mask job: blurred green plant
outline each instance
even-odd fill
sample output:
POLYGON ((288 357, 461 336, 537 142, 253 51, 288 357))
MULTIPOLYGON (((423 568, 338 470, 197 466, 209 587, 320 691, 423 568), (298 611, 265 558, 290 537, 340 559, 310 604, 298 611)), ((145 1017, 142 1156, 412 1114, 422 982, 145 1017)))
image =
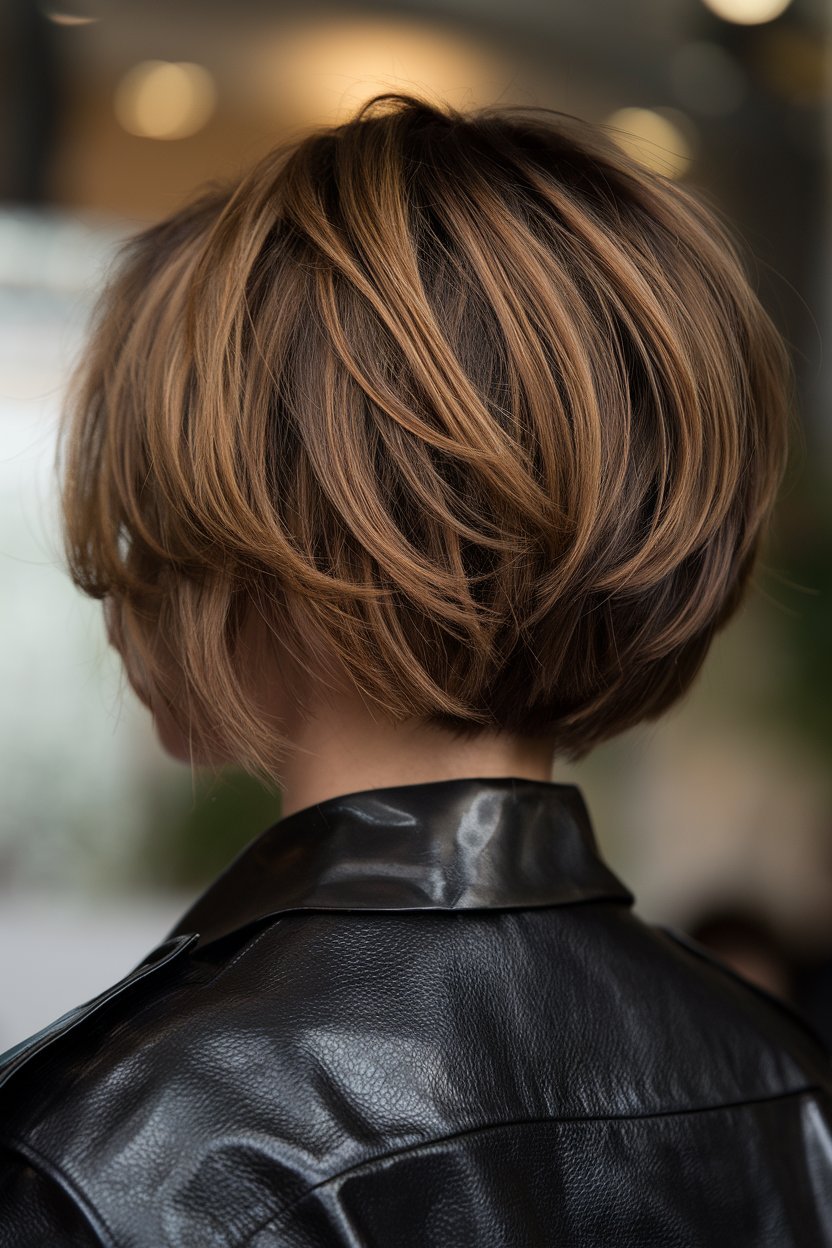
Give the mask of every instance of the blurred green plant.
POLYGON ((766 593, 770 628, 786 660, 786 676, 776 685, 776 704, 771 709, 799 736, 828 760, 832 746, 832 474, 819 457, 803 468, 799 481, 786 495, 779 506, 773 551, 760 579, 766 593))
POLYGON ((230 768, 215 777, 197 772, 192 785, 190 771, 183 771, 182 783, 175 782, 157 792, 153 802, 153 817, 148 820, 147 832, 137 848, 137 860, 133 879, 155 887, 190 889, 203 886, 216 876, 250 841, 277 821, 281 814, 280 798, 244 772, 230 768))

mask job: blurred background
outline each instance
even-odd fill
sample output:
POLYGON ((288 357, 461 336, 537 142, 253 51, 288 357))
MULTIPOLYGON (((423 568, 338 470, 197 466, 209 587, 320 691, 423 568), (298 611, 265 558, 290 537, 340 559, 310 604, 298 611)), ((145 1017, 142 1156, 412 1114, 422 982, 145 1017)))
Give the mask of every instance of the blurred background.
POLYGON ((719 639, 693 692, 668 717, 606 744, 580 765, 560 764, 552 778, 582 785, 603 853, 634 890, 643 917, 695 935, 748 976, 797 1003, 832 1042, 832 643, 832 62, 829 0, 424 0, 330 6, 274 0, 2 0, 0 11, 0 990, 0 1051, 115 981, 161 939, 196 892, 251 838, 280 817, 279 801, 236 772, 212 781, 166 758, 107 645, 99 604, 81 599, 62 568, 53 472, 56 423, 67 373, 80 347, 90 307, 118 240, 173 209, 208 179, 237 175, 274 143, 308 125, 338 120, 376 91, 406 87, 461 106, 503 102, 547 105, 603 124, 646 164, 703 190, 729 217, 753 254, 756 288, 790 344, 796 364, 802 427, 769 541, 743 612, 719 639))

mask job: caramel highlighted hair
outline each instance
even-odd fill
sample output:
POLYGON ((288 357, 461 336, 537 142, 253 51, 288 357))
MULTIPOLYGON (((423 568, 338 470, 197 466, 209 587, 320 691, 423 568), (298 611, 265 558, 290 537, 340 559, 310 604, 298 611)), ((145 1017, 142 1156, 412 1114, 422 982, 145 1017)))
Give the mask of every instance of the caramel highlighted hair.
POLYGON ((549 109, 496 107, 464 113, 405 94, 386 93, 365 104, 350 121, 285 143, 230 187, 215 188, 127 242, 100 301, 62 424, 62 505, 68 563, 77 586, 105 602, 109 625, 136 687, 162 699, 194 740, 222 742, 244 767, 273 776, 291 743, 260 711, 236 644, 246 612, 259 611, 279 641, 325 684, 343 670, 372 706, 395 721, 419 718, 466 733, 487 729, 550 738, 557 754, 576 760, 597 743, 665 710, 690 687, 714 635, 743 597, 786 464, 794 385, 787 346, 752 288, 744 259, 728 228, 695 192, 639 165, 592 124, 549 109))

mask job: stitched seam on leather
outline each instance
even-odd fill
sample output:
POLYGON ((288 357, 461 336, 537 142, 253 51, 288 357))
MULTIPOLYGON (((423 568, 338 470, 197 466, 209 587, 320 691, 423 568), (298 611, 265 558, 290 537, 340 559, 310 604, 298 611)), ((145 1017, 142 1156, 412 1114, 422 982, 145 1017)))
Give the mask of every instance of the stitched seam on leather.
POLYGON ((229 971, 241 960, 245 957, 265 938, 267 934, 274 931, 281 924, 281 918, 272 921, 244 944, 228 962, 223 962, 217 969, 215 974, 204 980, 202 986, 213 985, 224 975, 229 971))
POLYGON ((345 1168, 313 1185, 278 1213, 271 1216, 235 1244, 235 1248, 244 1248, 254 1237, 288 1216, 308 1199, 324 1188, 362 1170, 371 1170, 380 1164, 459 1139, 493 1131, 506 1130, 528 1125, 571 1125, 607 1122, 618 1123, 687 1116, 696 1114, 746 1108, 803 1096, 816 1091, 828 1096, 828 1090, 813 1084, 801 1088, 754 1099, 642 1114, 606 1115, 571 1117, 522 1118, 503 1122, 482 1124, 442 1136, 438 1136, 380 1154, 345 1168))
POLYGON ((85 1194, 71 1178, 58 1166, 28 1143, 12 1138, 1 1145, 9 1151, 18 1154, 35 1169, 44 1175, 62 1191, 71 1201, 74 1207, 83 1217, 101 1245, 105 1248, 117 1248, 116 1240, 103 1218, 85 1194))

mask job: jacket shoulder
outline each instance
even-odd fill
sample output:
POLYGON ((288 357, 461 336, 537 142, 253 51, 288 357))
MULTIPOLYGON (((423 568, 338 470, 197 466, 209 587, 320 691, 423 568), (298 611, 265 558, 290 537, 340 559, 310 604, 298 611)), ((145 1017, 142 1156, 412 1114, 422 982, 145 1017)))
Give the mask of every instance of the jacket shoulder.
POLYGON ((22 1070, 50 1051, 54 1045, 90 1022, 106 1014, 109 1007, 116 1003, 133 1003, 137 997, 137 991, 148 979, 156 977, 189 950, 197 941, 196 933, 171 938, 155 948, 123 978, 93 998, 68 1011, 40 1030, 0 1055, 0 1090, 18 1076, 22 1070))
MULTIPOLYGON (((195 933, 164 942, 124 979, 4 1055, 0 1069, 0 1177, 8 1239, 0 1238, 0 1248, 29 1248, 30 1195, 45 1226, 74 1216, 87 1228, 91 1243, 152 1245, 215 1242, 216 1220, 227 1216, 240 1236, 293 1204, 306 1190, 314 1160, 301 1139, 290 1145, 290 1123, 273 1114, 277 1095, 291 1108, 291 1041, 281 1048, 279 1035, 267 1037, 268 1019, 257 1037, 250 1017, 236 1024, 235 1012, 246 1001, 257 1014, 251 980, 234 972, 247 967, 266 973, 265 960, 250 953, 264 932, 247 932, 200 957, 195 933), (257 1087, 272 1085, 272 1103, 258 1105, 257 1087), (96 1238, 92 1226, 109 1228, 96 1238)), ((57 1233, 38 1242, 65 1242, 57 1233)), ((281 992, 277 992, 273 1011, 279 1015, 281 992)))
POLYGON ((729 984, 759 1016, 767 1020, 768 1028, 776 1034, 788 1045, 795 1046, 808 1058, 810 1063, 828 1082, 828 1089, 832 1092, 832 1051, 826 1041, 803 1013, 788 1001, 742 975, 716 956, 707 948, 678 928, 662 924, 654 928, 660 937, 669 939, 675 947, 701 965, 704 973, 729 984))

